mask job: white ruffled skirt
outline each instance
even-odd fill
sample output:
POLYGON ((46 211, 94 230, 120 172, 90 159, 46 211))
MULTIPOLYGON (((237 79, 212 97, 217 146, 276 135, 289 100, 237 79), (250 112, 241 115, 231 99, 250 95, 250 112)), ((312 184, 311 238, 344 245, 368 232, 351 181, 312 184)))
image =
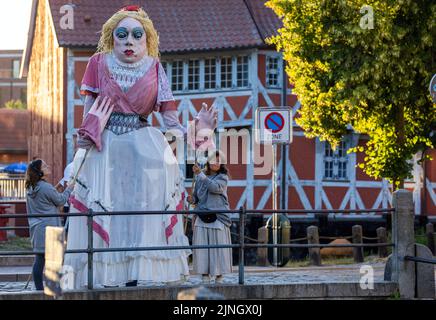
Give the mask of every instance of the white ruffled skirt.
MULTIPOLYGON (((120 135, 117 135, 106 129, 102 136, 103 149, 100 153, 94 148, 89 151, 79 175, 71 199, 71 212, 82 212, 90 208, 96 212, 109 211, 152 211, 175 210, 182 200, 183 180, 175 157, 163 134, 155 127, 147 127, 120 135)), ((156 251, 140 251, 93 253, 93 270, 94 286, 111 286, 122 285, 133 280, 144 281, 167 282, 179 281, 189 274, 188 261, 190 250, 160 250, 156 251)), ((94 216, 93 227, 93 248, 105 248, 189 245, 188 238, 184 235, 182 215, 170 215, 155 214, 151 215, 109 216, 94 216)), ((67 289, 78 289, 87 286, 87 254, 65 254, 64 266, 68 273, 67 289)), ((88 235, 87 217, 69 217, 67 249, 87 249, 88 235)), ((78 170, 86 153, 85 149, 79 149, 74 158, 74 173, 78 170)))

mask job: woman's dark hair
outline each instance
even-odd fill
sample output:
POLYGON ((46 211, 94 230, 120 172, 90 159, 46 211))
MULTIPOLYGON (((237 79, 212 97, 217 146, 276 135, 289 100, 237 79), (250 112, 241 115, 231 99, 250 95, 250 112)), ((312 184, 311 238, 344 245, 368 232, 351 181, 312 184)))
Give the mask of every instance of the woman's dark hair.
POLYGON ((25 185, 26 189, 29 189, 30 187, 35 188, 36 184, 41 180, 42 180, 43 174, 42 169, 42 165, 43 161, 41 159, 38 159, 31 161, 28 166, 26 173, 26 180, 25 185))
MULTIPOLYGON (((221 174, 226 174, 230 179, 230 176, 229 171, 225 163, 220 163, 220 168, 219 169, 217 173, 218 174, 223 173, 221 174)), ((210 169, 209 160, 208 160, 206 164, 206 175, 208 175, 212 174, 211 170, 210 169)), ((219 152, 221 151, 217 151, 213 154, 215 154, 215 157, 220 159, 220 162, 222 161, 224 156, 219 152)), ((207 158, 211 159, 212 155, 207 158)))

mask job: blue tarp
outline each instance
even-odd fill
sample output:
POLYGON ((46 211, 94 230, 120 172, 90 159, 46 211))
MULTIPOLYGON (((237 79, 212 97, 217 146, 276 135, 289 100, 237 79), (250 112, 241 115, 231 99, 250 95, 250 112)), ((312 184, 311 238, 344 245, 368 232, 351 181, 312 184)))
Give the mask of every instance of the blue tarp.
POLYGON ((5 167, 2 171, 8 173, 25 173, 27 169, 27 164, 23 162, 19 163, 14 163, 9 165, 5 167))

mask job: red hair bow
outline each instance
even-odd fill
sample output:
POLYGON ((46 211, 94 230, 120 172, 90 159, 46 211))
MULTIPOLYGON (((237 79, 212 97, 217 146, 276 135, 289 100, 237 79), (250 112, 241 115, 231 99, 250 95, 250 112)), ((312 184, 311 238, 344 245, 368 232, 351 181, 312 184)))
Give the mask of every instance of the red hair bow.
POLYGON ((130 6, 126 6, 121 9, 123 11, 134 11, 138 12, 140 8, 138 5, 128 5, 130 6))

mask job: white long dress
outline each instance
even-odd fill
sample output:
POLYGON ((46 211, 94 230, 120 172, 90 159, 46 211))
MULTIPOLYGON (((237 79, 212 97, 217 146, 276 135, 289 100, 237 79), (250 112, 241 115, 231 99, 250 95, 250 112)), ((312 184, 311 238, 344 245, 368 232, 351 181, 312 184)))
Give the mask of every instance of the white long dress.
MULTIPOLYGON (((71 212, 82 212, 89 208, 96 212, 109 211, 141 211, 174 210, 182 198, 183 186, 183 178, 176 159, 163 134, 156 128, 149 126, 118 135, 109 130, 104 130, 102 137, 103 150, 99 152, 94 146, 88 153, 73 192, 71 212)), ((104 286, 124 286, 126 282, 134 280, 143 281, 166 282, 178 281, 189 275, 188 258, 191 250, 160 250, 156 251, 140 251, 95 253, 93 257, 93 283, 95 287, 104 286)), ((109 216, 98 216, 93 219, 93 248, 145 247, 149 246, 190 245, 184 233, 182 215, 155 215, 109 216)), ((77 289, 86 287, 88 280, 88 258, 86 253, 65 255, 64 265, 69 273, 69 285, 63 289, 77 289)), ((70 217, 69 225, 67 249, 87 249, 88 233, 87 217, 70 217)), ((86 153, 86 149, 79 149, 74 158, 74 172, 77 172, 86 153)))

